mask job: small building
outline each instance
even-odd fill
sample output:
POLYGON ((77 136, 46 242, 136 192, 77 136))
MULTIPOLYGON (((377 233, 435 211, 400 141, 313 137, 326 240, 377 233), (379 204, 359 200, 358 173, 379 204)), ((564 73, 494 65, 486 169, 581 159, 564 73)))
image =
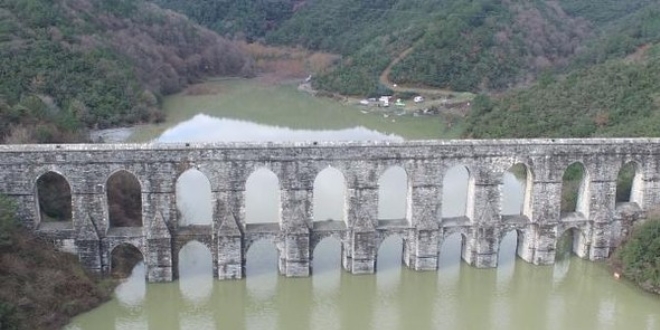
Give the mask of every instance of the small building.
POLYGON ((392 96, 381 96, 379 99, 379 101, 380 105, 384 107, 388 107, 390 104, 392 96))
POLYGON ((416 103, 421 103, 425 101, 424 97, 417 95, 419 96, 415 96, 413 100, 415 104, 416 103))

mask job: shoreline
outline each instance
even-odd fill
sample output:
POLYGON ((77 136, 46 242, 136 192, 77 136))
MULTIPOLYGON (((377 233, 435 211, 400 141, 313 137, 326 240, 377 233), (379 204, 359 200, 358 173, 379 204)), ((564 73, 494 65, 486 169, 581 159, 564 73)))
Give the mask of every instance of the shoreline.
POLYGON ((92 130, 89 132, 89 136, 90 140, 94 143, 123 143, 127 141, 132 135, 136 129, 139 125, 134 126, 112 128, 106 129, 92 130))

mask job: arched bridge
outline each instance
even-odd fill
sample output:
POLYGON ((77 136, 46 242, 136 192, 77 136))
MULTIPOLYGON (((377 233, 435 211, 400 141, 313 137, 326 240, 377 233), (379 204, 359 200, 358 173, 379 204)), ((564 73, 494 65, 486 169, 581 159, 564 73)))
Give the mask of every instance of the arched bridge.
POLYGON ((120 244, 130 244, 143 253, 150 281, 169 281, 176 277, 178 250, 189 241, 201 242, 211 249, 216 276, 222 279, 243 277, 247 248, 258 239, 271 239, 279 251, 279 271, 286 276, 309 276, 313 248, 324 237, 332 236, 341 240, 343 268, 355 274, 375 272, 378 246, 389 234, 403 237, 403 262, 414 270, 433 270, 437 268, 440 247, 444 239, 455 232, 462 235, 462 259, 474 267, 496 267, 500 239, 512 229, 518 232, 517 256, 535 265, 554 263, 557 240, 567 229, 576 232, 573 243, 574 253, 592 260, 606 258, 633 224, 660 201, 660 139, 637 139, 575 139, 475 140, 384 142, 143 144, 45 145, 0 145, 0 192, 13 197, 19 206, 19 216, 25 225, 54 240, 62 249, 77 254, 84 267, 100 272, 110 271, 112 250, 120 244), (278 223, 247 224, 245 220, 245 189, 249 174, 260 168, 267 168, 279 178, 280 212, 278 223), (188 226, 182 222, 176 196, 176 179, 192 168, 208 177, 213 205, 209 224, 188 226), (345 218, 341 221, 312 221, 313 182, 317 174, 328 167, 336 168, 345 178, 345 218), (119 171, 130 174, 139 184, 140 226, 128 227, 111 223, 107 189, 108 179, 119 171), (393 165, 405 169, 407 186, 405 219, 377 219, 378 177, 393 165), (46 173, 63 178, 70 188, 71 219, 63 222, 42 222, 37 183, 46 173), (443 178, 447 170, 457 165, 463 165, 469 172, 468 196, 464 217, 442 218, 439 211, 442 207, 443 178), (519 216, 501 215, 503 174, 517 163, 527 171, 524 204, 519 216), (564 172, 573 163, 581 164, 585 172, 574 212, 562 213, 560 207, 564 172), (628 203, 616 203, 617 176, 625 164, 630 164, 635 171, 628 203))

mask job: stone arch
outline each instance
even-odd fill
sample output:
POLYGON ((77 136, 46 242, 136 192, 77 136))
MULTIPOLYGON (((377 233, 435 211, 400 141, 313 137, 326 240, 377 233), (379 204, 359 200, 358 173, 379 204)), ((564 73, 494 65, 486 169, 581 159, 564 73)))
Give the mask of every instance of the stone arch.
POLYGON ((403 167, 394 165, 390 167, 379 176, 378 183, 378 213, 377 218, 381 220, 406 219, 409 224, 411 217, 411 185, 408 178, 408 174, 403 167))
POLYGON ((107 178, 105 186, 106 196, 106 202, 108 215, 109 227, 139 227, 143 226, 142 211, 142 185, 136 176, 131 172, 122 169, 114 172, 107 178))
POLYGON ((213 220, 213 194, 211 188, 211 184, 207 176, 197 169, 191 168, 182 173, 177 179, 175 184, 176 200, 176 204, 179 215, 179 226, 198 225, 211 225, 213 220))
POLYGON ((145 254, 140 248, 133 244, 128 242, 121 242, 111 248, 109 254, 109 273, 115 276, 124 277, 129 275, 134 267, 139 262, 146 262, 145 254))
MULTIPOLYGON (((322 247, 325 245, 331 244, 335 246, 339 245, 339 250, 337 256, 333 255, 331 260, 337 259, 337 265, 335 266, 341 267, 341 261, 342 257, 341 255, 343 248, 344 243, 338 238, 334 236, 327 236, 322 238, 311 247, 311 251, 310 255, 312 259, 310 263, 312 266, 312 272, 317 271, 314 266, 318 262, 317 247, 321 246, 322 247)), ((331 252, 337 252, 336 250, 331 252)), ((324 257, 328 257, 327 255, 324 257)))
POLYGON ((258 235, 260 236, 245 238, 242 249, 243 247, 243 256, 247 257, 247 253, 248 253, 252 246, 258 243, 263 244, 258 242, 265 241, 273 245, 278 252, 278 255, 281 251, 279 242, 281 237, 274 235, 258 235))
POLYGON ((69 227, 73 227, 73 218, 72 195, 71 185, 64 175, 55 171, 48 171, 39 176, 35 183, 35 189, 37 212, 40 225, 47 223, 57 223, 69 227))
POLYGON ((569 226, 565 228, 558 228, 556 237, 555 246, 555 259, 562 257, 559 255, 563 251, 561 244, 564 243, 570 244, 567 247, 569 252, 578 256, 582 258, 587 258, 589 254, 589 248, 590 244, 588 238, 588 236, 584 229, 577 226, 569 226), (570 233, 572 239, 564 241, 566 233, 570 233))
POLYGON ((398 262, 399 268, 403 262, 404 252, 405 238, 401 235, 397 233, 393 233, 391 234, 383 235, 378 245, 378 248, 376 252, 376 269, 382 269, 384 265, 387 268, 391 268, 396 267, 394 263, 398 262), (393 249, 388 249, 389 247, 387 243, 389 241, 393 241, 395 240, 399 242, 395 243, 400 246, 400 248, 394 247, 390 247, 393 249), (382 252, 396 253, 397 260, 396 262, 394 258, 390 258, 382 252), (397 249, 398 251, 393 250, 397 249))
POLYGON ((519 227, 515 227, 513 228, 508 228, 501 230, 498 236, 498 241, 500 245, 505 237, 510 234, 514 232, 517 236, 519 238, 523 236, 524 236, 524 230, 519 227))
POLYGON ((250 242, 249 246, 246 246, 246 250, 244 254, 245 258, 245 262, 246 276, 257 275, 265 272, 267 269, 272 267, 267 264, 271 264, 273 268, 278 269, 278 265, 281 252, 277 245, 273 240, 265 238, 261 238, 250 242), (269 246, 265 253, 261 253, 255 256, 255 249, 259 250, 261 246, 265 245, 269 246), (273 257, 274 257, 274 260, 267 260, 273 257), (250 271, 257 272, 255 273, 250 273, 250 271), (273 250, 276 253, 272 253, 273 250))
POLYGON ((576 161, 567 166, 562 177, 562 185, 561 208, 561 212, 575 212, 580 214, 585 217, 589 216, 589 184, 590 182, 588 169, 584 165, 582 162, 576 161))
POLYGON ((519 255, 519 250, 521 246, 521 241, 524 236, 523 232, 520 229, 512 228, 510 229, 502 230, 499 235, 498 245, 498 264, 504 259, 509 258, 508 254, 513 251, 514 258, 519 255), (510 235, 513 235, 514 234, 516 235, 515 242, 509 242, 505 239, 510 235), (512 247, 503 245, 510 243, 515 245, 512 247), (503 255, 504 252, 508 255, 503 255))
POLYGON ((462 258, 462 253, 463 247, 467 240, 467 233, 463 230, 458 231, 450 232, 443 236, 442 240, 439 243, 438 252, 439 250, 438 266, 441 267, 445 266, 449 264, 453 264, 456 260, 452 260, 455 254, 459 263, 462 258), (458 239, 458 246, 449 246, 448 244, 454 243, 458 239))
POLYGON ((179 289, 183 297, 187 300, 195 304, 199 304, 207 301, 212 292, 214 272, 214 265, 213 254, 208 245, 197 240, 193 239, 185 243, 177 253, 177 267, 176 272, 179 279, 179 289))
POLYGON ((377 248, 380 249, 380 248, 384 241, 385 241, 392 237, 397 237, 401 239, 405 242, 407 239, 407 233, 406 233, 399 230, 394 231, 388 230, 386 231, 382 231, 376 236, 375 243, 377 248))
POLYGON ((463 217, 467 217, 468 213, 468 209, 471 205, 471 198, 470 194, 473 190, 474 180, 470 170, 466 165, 460 164, 455 164, 446 170, 443 177, 442 192, 442 205, 440 218, 463 217))
POLYGON ((330 231, 326 232, 322 231, 312 231, 310 238, 310 255, 314 255, 313 254, 317 246, 318 245, 327 238, 331 238, 341 243, 342 248, 344 247, 345 243, 344 239, 340 233, 336 231, 330 231))
POLYGON ((259 167, 248 176, 245 185, 245 223, 270 223, 275 222, 281 225, 282 221, 282 213, 281 188, 279 179, 273 171, 266 167, 259 167))
POLYGON ((313 213, 312 217, 314 221, 322 221, 333 220, 344 221, 348 227, 348 198, 347 183, 344 174, 336 168, 330 166, 320 171, 315 178, 313 186, 313 213))
POLYGON ((643 196, 643 183, 641 167, 639 163, 635 161, 629 161, 622 166, 619 171, 617 177, 616 203, 625 202, 636 203, 639 208, 642 204, 643 196))
POLYGON ((517 162, 510 167, 503 175, 503 185, 510 189, 517 184, 520 186, 520 191, 509 192, 503 186, 502 193, 502 213, 508 215, 524 215, 531 219, 531 203, 532 191, 534 179, 534 175, 530 167, 526 164, 522 162, 517 162))
MULTIPOLYGON (((178 266, 177 272, 180 277, 182 268, 195 263, 187 259, 189 259, 193 253, 205 253, 201 257, 202 261, 208 266, 208 274, 212 276, 213 274, 213 254, 211 248, 206 244, 197 240, 193 239, 188 241, 179 249, 177 253, 178 266), (182 264, 182 260, 184 261, 182 264)), ((186 272, 184 268, 184 275, 186 272)))

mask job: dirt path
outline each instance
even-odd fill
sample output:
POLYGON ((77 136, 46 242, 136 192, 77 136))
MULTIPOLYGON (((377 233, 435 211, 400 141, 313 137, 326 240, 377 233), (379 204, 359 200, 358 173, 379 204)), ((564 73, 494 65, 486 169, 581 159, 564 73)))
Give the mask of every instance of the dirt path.
POLYGON ((455 92, 447 89, 427 88, 419 87, 401 86, 394 83, 389 79, 389 76, 393 67, 406 57, 414 50, 414 45, 399 54, 387 67, 381 74, 378 81, 383 85, 386 86, 395 92, 400 92, 414 93, 427 96, 446 96, 460 94, 465 94, 469 100, 472 98, 471 93, 455 92))
POLYGON ((387 67, 381 74, 379 78, 379 82, 384 85, 397 92, 402 92, 398 86, 395 87, 393 83, 389 79, 389 75, 393 66, 397 64, 406 57, 413 51, 414 47, 410 47, 404 51, 399 54, 387 67))

